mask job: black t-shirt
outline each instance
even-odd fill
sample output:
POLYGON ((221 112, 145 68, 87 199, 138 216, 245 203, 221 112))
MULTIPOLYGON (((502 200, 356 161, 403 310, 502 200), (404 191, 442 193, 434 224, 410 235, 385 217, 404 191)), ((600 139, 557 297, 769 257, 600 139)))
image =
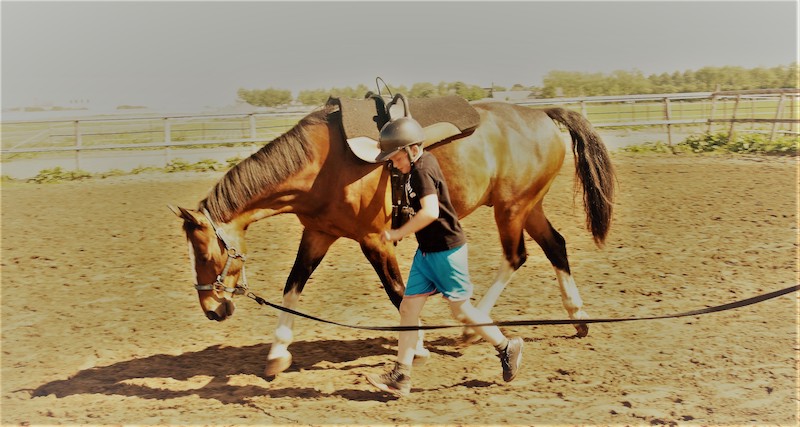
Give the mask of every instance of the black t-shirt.
POLYGON ((442 172, 435 156, 427 152, 423 152, 422 156, 416 161, 410 173, 406 189, 411 207, 418 212, 421 208, 420 198, 432 194, 437 194, 439 205, 439 218, 415 233, 421 252, 437 252, 452 249, 464 245, 466 241, 466 237, 460 224, 456 213, 451 201, 448 189, 442 172))

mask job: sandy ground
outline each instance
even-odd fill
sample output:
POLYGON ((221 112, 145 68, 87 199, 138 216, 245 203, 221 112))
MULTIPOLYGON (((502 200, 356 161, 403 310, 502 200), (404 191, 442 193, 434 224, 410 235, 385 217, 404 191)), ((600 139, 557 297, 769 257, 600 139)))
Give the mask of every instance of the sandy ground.
MULTIPOLYGON (((195 425, 341 424, 548 424, 641 425, 678 424, 717 425, 744 424, 798 425, 798 302, 797 293, 733 311, 679 319, 592 325, 588 338, 574 338, 572 326, 514 327, 505 332, 525 338, 524 369, 513 383, 503 383, 493 349, 486 343, 460 347, 458 328, 427 333, 432 360, 415 370, 412 396, 401 401, 372 391, 362 374, 380 371, 395 355, 396 334, 353 330, 300 319, 296 322, 293 367, 271 380, 261 377, 277 313, 240 297, 236 316, 222 323, 207 321, 198 306, 179 220, 165 208, 169 202, 193 208, 220 176, 217 172, 143 175, 48 185, 4 183, 2 189, 2 425, 82 424, 195 425)), ((571 265, 591 317, 623 317, 673 313, 731 302, 797 283, 797 158, 613 155, 619 175, 619 197, 612 231, 605 249, 597 249, 584 228, 580 197, 573 201, 571 164, 567 164, 546 200, 546 212, 568 242, 571 265)), ((367 261, 352 241, 338 241, 306 287, 300 310, 328 319, 363 325, 396 325, 398 318, 367 261)), ((253 225, 249 232, 248 274, 253 291, 277 303, 295 254, 301 227, 294 216, 280 216, 253 225)), ((527 241, 530 258, 513 279, 492 315, 497 320, 565 318, 553 271, 535 243, 527 241)), ((463 220, 471 242, 471 269, 478 297, 490 282, 501 254, 488 207, 463 220)), ((444 303, 436 297, 427 304, 424 319, 427 324, 451 323, 444 303)), ((400 242, 400 266, 407 272, 414 246, 413 239, 400 242)))

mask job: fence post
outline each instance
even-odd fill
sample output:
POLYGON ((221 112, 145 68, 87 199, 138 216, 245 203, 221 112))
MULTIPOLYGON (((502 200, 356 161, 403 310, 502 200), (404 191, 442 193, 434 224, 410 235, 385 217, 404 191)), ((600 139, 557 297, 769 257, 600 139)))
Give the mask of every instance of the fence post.
POLYGON ((729 143, 733 141, 734 136, 735 132, 734 130, 736 121, 736 117, 738 108, 741 98, 741 94, 737 94, 731 117, 731 122, 728 135, 728 139, 729 143))
POLYGON ((712 96, 711 101, 711 109, 708 120, 707 132, 706 133, 711 135, 712 129, 714 116, 716 111, 716 104, 717 96, 715 92, 712 96))
POLYGON ((250 132, 250 139, 255 140, 256 138, 256 122, 254 114, 249 114, 250 132))
POLYGON ((771 131, 769 141, 772 142, 774 138, 777 131, 778 121, 782 116, 785 100, 785 94, 781 93, 775 116, 775 122, 773 122, 771 131))
POLYGON ((171 143, 171 123, 168 117, 164 117, 164 133, 165 155, 165 166, 168 165, 171 159, 170 145, 171 143))
POLYGON ((76 157, 76 170, 81 170, 81 157, 82 137, 82 133, 80 129, 80 124, 79 120, 75 120, 74 124, 75 124, 76 157))
POLYGON ((664 100, 664 105, 665 117, 667 124, 668 144, 671 149, 672 147, 672 143, 671 112, 671 108, 670 99, 665 97, 664 100))

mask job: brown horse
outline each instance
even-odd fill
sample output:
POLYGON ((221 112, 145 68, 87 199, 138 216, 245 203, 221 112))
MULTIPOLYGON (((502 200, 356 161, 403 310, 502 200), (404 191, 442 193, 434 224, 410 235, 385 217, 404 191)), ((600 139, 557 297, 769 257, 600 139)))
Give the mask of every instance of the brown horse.
MULTIPOLYGON (((387 228, 392 214, 388 167, 362 161, 351 152, 345 143, 338 108, 329 105, 306 116, 296 126, 229 170, 199 205, 199 210, 173 209, 183 220, 196 275, 200 304, 209 319, 220 321, 233 314, 232 294, 241 293, 240 278, 244 273, 245 231, 251 223, 280 213, 295 213, 304 227, 296 259, 284 287, 283 306, 295 308, 305 284, 330 247, 340 236, 355 240, 376 271, 392 303, 398 308, 405 288, 392 245, 381 243, 380 232, 387 228)), ((565 159, 566 147, 555 121, 565 126, 571 134, 577 178, 583 189, 587 226, 598 245, 602 245, 610 228, 615 178, 606 148, 587 120, 576 112, 559 108, 537 110, 500 102, 480 102, 472 104, 480 114, 480 124, 470 136, 429 149, 438 159, 448 183, 452 200, 461 218, 483 205, 493 207, 504 256, 494 282, 477 306, 488 313, 513 274, 526 260, 523 229, 538 243, 555 269, 564 307, 571 319, 588 318, 570 271, 564 238, 553 228, 543 212, 542 202, 565 159)), ((288 368, 292 359, 287 347, 292 341, 293 315, 281 313, 267 362, 266 375, 270 377, 288 368)), ((578 336, 588 334, 587 324, 578 324, 578 336)), ((427 351, 420 346, 420 356, 427 351)))

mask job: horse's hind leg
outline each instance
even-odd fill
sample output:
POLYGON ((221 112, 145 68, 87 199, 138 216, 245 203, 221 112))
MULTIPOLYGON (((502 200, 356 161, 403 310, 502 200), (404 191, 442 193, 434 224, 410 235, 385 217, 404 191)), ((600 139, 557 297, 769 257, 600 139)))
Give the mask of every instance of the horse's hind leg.
MULTIPOLYGON (((337 237, 307 229, 303 233, 295 262, 291 270, 284 289, 283 302, 283 308, 295 308, 305 285, 312 273, 322 260, 330 247, 337 239, 337 237)), ((278 325, 275 331, 274 340, 268 355, 265 373, 266 377, 272 377, 286 370, 291 364, 292 358, 288 348, 293 340, 293 323, 295 316, 281 311, 278 315, 278 325)))
MULTIPOLYGON (((494 213, 503 252, 503 256, 492 284, 475 307, 488 315, 491 311, 515 272, 523 265, 527 258, 527 254, 524 243, 523 234, 524 219, 527 215, 527 210, 522 208, 518 205, 505 205, 497 204, 494 208, 494 213)), ((462 339, 466 342, 474 342, 481 338, 470 328, 465 328, 462 339)))
MULTIPOLYGON (((527 232, 540 246, 554 268, 561 293, 562 301, 570 319, 585 319, 589 317, 583 309, 583 303, 574 280, 571 274, 568 260, 565 240, 552 226, 544 214, 541 203, 539 203, 528 216, 525 227, 527 232)), ((588 324, 575 324, 578 337, 585 337, 588 333, 588 324)))

